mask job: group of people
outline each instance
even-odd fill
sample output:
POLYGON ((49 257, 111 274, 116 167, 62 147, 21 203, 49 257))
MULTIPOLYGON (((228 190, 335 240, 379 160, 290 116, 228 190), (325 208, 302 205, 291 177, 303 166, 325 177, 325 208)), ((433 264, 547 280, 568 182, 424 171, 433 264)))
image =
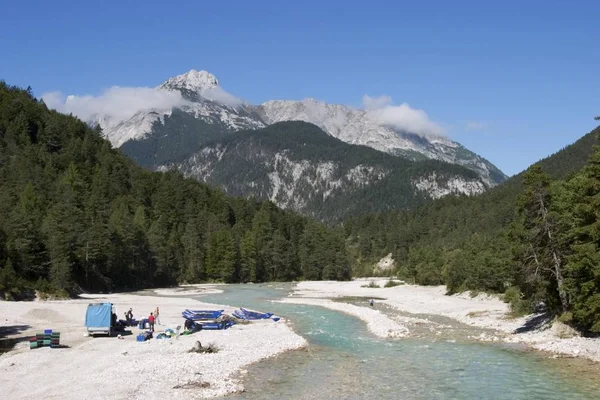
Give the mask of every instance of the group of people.
MULTIPOLYGON (((155 324, 161 325, 160 320, 160 311, 158 306, 153 310, 155 311, 150 313, 149 317, 147 318, 150 328, 151 331, 154 331, 154 328, 155 324)), ((130 308, 125 314, 126 320, 129 324, 130 323, 134 320, 132 308, 130 308)))

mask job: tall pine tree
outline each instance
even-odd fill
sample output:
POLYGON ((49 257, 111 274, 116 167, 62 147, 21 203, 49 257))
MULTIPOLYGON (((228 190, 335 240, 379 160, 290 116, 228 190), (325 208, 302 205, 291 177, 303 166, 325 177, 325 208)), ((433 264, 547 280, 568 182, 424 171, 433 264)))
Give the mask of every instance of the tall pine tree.
POLYGON ((572 242, 571 247, 572 253, 567 259, 566 271, 568 276, 567 280, 571 298, 573 313, 573 322, 579 326, 597 333, 600 332, 600 147, 596 147, 596 151, 592 156, 588 164, 577 177, 571 180, 570 185, 573 191, 572 218, 572 227, 568 234, 572 242))

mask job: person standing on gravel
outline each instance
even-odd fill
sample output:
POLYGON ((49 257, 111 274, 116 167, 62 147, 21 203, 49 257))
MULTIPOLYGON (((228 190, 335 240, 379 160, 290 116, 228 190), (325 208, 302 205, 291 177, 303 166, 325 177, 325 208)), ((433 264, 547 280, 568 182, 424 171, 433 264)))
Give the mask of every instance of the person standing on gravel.
POLYGON ((153 313, 150 313, 150 316, 148 317, 148 321, 151 333, 152 332, 154 332, 155 317, 153 313))
POLYGON ((161 325, 159 315, 160 311, 159 313, 159 307, 157 306, 154 312, 154 314, 157 325, 161 325))
POLYGON ((374 305, 374 300, 372 297, 369 301, 371 307, 375 306, 374 305))

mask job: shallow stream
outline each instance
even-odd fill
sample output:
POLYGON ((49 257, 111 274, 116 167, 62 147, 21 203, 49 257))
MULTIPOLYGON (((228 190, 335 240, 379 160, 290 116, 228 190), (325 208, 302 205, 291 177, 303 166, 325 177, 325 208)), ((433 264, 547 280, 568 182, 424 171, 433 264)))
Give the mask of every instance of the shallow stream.
POLYGON ((294 330, 309 341, 307 349, 289 352, 249 367, 247 376, 243 381, 247 391, 229 398, 236 399, 465 399, 600 399, 600 385, 595 380, 561 367, 561 360, 549 360, 546 354, 528 352, 507 346, 478 343, 469 339, 461 340, 460 336, 469 336, 461 327, 449 330, 456 333, 451 337, 421 334, 417 338, 399 339, 381 339, 370 333, 363 322, 349 315, 316 306, 276 303, 272 301, 288 295, 290 285, 227 285, 222 294, 210 294, 198 297, 200 301, 244 307, 277 314, 293 321, 294 330))

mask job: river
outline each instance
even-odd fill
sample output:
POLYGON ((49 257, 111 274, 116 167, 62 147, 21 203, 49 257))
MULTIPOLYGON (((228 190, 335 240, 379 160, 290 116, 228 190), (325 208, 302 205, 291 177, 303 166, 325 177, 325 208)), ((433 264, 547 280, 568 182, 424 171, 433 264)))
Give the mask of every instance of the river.
POLYGON ((251 366, 243 381, 247 391, 229 398, 236 399, 463 399, 536 399, 552 400, 600 398, 600 385, 592 379, 587 379, 561 367, 560 362, 552 361, 538 353, 528 352, 504 345, 483 344, 454 337, 450 338, 422 335, 417 338, 383 339, 370 334, 363 322, 351 316, 316 306, 271 302, 288 295, 291 285, 223 285, 224 293, 199 296, 200 301, 237 306, 271 312, 293 321, 294 330, 310 343, 306 349, 286 353, 251 366))

